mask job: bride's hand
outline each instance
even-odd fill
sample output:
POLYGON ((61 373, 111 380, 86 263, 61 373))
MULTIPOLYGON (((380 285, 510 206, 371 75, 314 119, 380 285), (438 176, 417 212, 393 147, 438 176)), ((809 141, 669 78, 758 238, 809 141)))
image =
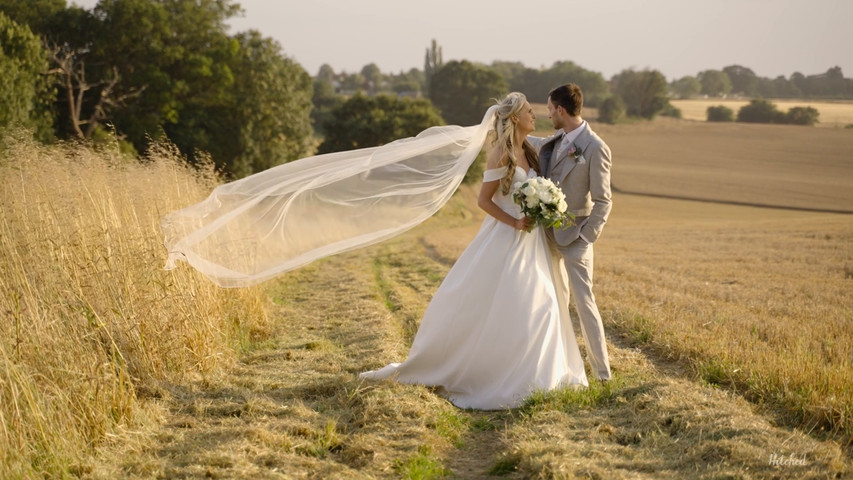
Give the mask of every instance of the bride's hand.
POLYGON ((513 227, 517 229, 529 232, 533 226, 533 222, 531 218, 525 216, 520 219, 516 219, 514 223, 513 227))

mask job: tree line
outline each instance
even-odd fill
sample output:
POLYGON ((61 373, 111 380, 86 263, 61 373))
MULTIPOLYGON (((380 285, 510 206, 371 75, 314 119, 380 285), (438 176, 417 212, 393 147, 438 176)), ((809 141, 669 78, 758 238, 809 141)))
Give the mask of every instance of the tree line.
POLYGON ((0 0, 0 127, 24 126, 42 141, 77 138, 98 143, 115 138, 130 153, 144 151, 152 141, 168 139, 191 159, 201 152, 208 153, 220 169, 237 178, 309 154, 379 145, 441 123, 468 125, 479 122, 486 108, 509 91, 523 91, 531 101, 542 101, 552 87, 570 81, 583 87, 586 105, 599 108, 599 121, 615 123, 627 116, 650 119, 658 115, 681 116, 668 100, 700 95, 787 98, 853 98, 853 80, 845 78, 837 66, 820 75, 760 78, 747 68, 735 65, 668 82, 660 71, 626 69, 607 79, 570 61, 558 61, 546 68, 530 68, 519 62, 496 61, 488 65, 459 60, 444 62, 441 48, 434 39, 426 49, 423 68, 385 74, 372 62, 357 72, 337 72, 328 64, 322 65, 313 79, 300 65, 285 55, 283 46, 253 30, 230 35, 225 21, 242 11, 233 0, 102 0, 90 11, 61 0, 0 0))
POLYGON ((806 76, 799 72, 795 72, 788 77, 780 76, 773 78, 759 77, 749 68, 739 65, 732 65, 719 70, 707 70, 700 72, 695 76, 686 76, 672 82, 670 86, 672 94, 680 98, 689 98, 699 95, 714 97, 731 95, 737 97, 831 99, 853 99, 853 79, 845 78, 840 67, 835 66, 820 74, 806 76))
POLYGON ((736 117, 734 111, 724 105, 710 106, 707 110, 707 121, 712 122, 728 122, 761 123, 804 125, 811 126, 818 122, 819 111, 812 107, 792 107, 786 112, 779 111, 776 105, 764 99, 752 99, 749 104, 742 106, 738 111, 736 117))
POLYGON ((61 0, 0 0, 0 37, 2 44, 0 81, 4 86, 0 125, 19 125, 33 130, 40 139, 82 139, 97 142, 116 134, 127 151, 144 151, 150 142, 167 138, 191 159, 200 151, 210 155, 220 168, 237 177, 306 155, 313 149, 310 119, 312 79, 299 64, 285 56, 279 43, 252 30, 229 36, 225 21, 240 12, 239 5, 229 0, 102 0, 90 11, 61 0))

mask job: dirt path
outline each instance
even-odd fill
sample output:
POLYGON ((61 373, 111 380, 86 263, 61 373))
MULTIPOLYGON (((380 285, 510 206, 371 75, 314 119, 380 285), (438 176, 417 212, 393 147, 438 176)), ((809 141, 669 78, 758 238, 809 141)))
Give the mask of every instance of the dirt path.
POLYGON ((850 463, 837 446, 773 424, 744 400, 714 387, 694 382, 674 368, 655 364, 640 350, 628 347, 614 335, 611 352, 616 378, 606 386, 596 384, 581 395, 563 392, 539 397, 523 408, 504 412, 461 411, 425 387, 385 383, 359 384, 356 373, 404 358, 421 312, 444 274, 459 242, 436 243, 437 236, 412 234, 391 243, 321 261, 286 276, 270 288, 271 308, 278 327, 271 341, 242 356, 241 360, 220 377, 164 387, 162 426, 140 447, 103 464, 90 475, 95 478, 437 478, 441 475, 456 478, 842 478, 851 472, 850 463))

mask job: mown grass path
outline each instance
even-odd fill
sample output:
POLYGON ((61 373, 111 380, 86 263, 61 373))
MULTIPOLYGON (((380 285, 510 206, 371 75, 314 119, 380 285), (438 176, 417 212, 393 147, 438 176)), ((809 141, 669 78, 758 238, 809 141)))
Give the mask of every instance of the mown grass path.
POLYGON ((476 230, 476 220, 441 217, 393 241, 312 264, 270 284, 270 309, 277 328, 271 340, 247 352, 222 376, 162 389, 163 425, 140 446, 98 467, 90 476, 98 478, 580 478, 843 478, 851 472, 851 463, 835 443, 818 441, 800 432, 776 426, 745 400, 724 390, 695 381, 677 365, 658 364, 640 349, 629 347, 612 331, 610 349, 616 378, 606 386, 595 382, 585 391, 559 391, 536 396, 520 409, 496 412, 463 411, 456 408, 428 388, 387 382, 366 384, 356 380, 359 372, 404 359, 423 309, 452 262, 476 230), (802 461, 803 465, 773 465, 773 458, 802 461))

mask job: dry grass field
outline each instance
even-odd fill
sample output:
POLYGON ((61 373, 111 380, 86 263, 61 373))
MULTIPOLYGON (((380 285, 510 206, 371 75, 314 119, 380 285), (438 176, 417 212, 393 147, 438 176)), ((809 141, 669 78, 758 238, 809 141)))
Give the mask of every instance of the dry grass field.
MULTIPOLYGON (((818 126, 825 127, 843 127, 853 124, 853 101, 800 100, 780 99, 769 99, 772 103, 776 104, 779 110, 785 112, 794 107, 813 107, 820 112, 818 126)), ((670 100, 672 105, 681 110, 683 119, 703 121, 707 120, 707 107, 723 105, 734 111, 735 115, 741 107, 749 103, 749 99, 688 99, 686 100, 670 100)))
POLYGON ((144 166, 110 151, 96 152, 77 146, 38 147, 25 140, 6 137, 7 146, 0 154, 0 351, 0 478, 66 478, 87 473, 89 457, 100 447, 122 448, 136 430, 158 422, 154 405, 147 402, 165 382, 179 382, 211 374, 232 363, 242 349, 267 332, 266 299, 261 290, 225 291, 189 270, 164 273, 159 221, 164 213, 206 195, 214 181, 212 175, 196 173, 179 164, 179 158, 169 148, 153 153, 144 166))
POLYGON ((487 412, 459 410, 429 388, 388 382, 360 383, 356 374, 404 358, 422 312, 450 266, 476 232, 483 215, 476 207, 476 186, 465 187, 432 219, 402 236, 376 246, 319 261, 266 284, 263 290, 219 290, 185 267, 163 273, 157 220, 164 212, 202 198, 211 183, 177 166, 168 151, 143 166, 123 164, 109 154, 74 148, 40 148, 21 142, 4 154, 0 252, 4 291, 20 293, 0 298, 3 321, 0 420, 1 477, 166 478, 605 478, 609 479, 762 478, 846 478, 852 474, 853 331, 853 215, 805 210, 853 210, 844 184, 851 184, 851 131, 773 126, 718 131, 716 125, 661 119, 650 124, 595 126, 614 151, 614 211, 596 250, 596 292, 606 323, 615 377, 609 384, 536 395, 518 410, 487 412), (816 146, 797 153, 803 164, 778 159, 791 135, 816 146), (715 161, 703 151, 721 143, 733 154, 715 161), (763 208, 735 203, 801 208, 763 208))
MULTIPOLYGON (((92 478, 640 478, 835 478, 853 472, 853 464, 836 441, 816 439, 779 421, 772 414, 758 413, 749 401, 718 384, 697 380, 686 361, 667 361, 657 354, 649 355, 624 322, 619 321, 613 301, 606 302, 615 378, 605 386, 595 382, 585 391, 566 390, 537 395, 519 410, 488 412, 460 410, 427 388, 390 382, 360 383, 356 373, 405 358, 415 325, 439 282, 476 230, 481 216, 472 208, 476 190, 467 186, 442 212, 422 226, 394 240, 370 248, 319 261, 269 284, 269 293, 276 305, 270 316, 280 319, 269 343, 242 358, 242 362, 222 376, 163 389, 160 400, 168 413, 149 441, 136 443, 125 452, 92 465, 92 478), (802 459, 803 465, 771 464, 773 456, 802 459)), ((614 277, 607 266, 601 276, 614 277)))

